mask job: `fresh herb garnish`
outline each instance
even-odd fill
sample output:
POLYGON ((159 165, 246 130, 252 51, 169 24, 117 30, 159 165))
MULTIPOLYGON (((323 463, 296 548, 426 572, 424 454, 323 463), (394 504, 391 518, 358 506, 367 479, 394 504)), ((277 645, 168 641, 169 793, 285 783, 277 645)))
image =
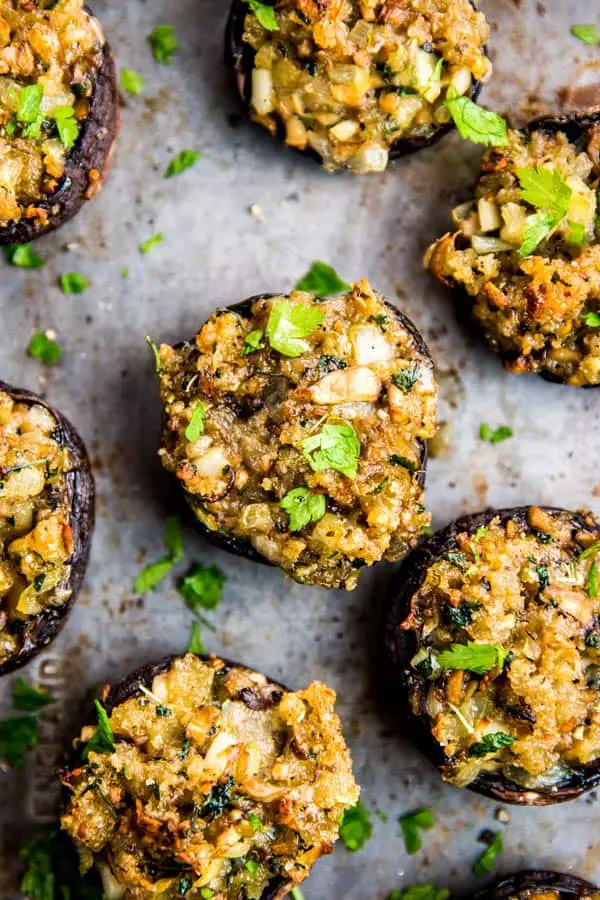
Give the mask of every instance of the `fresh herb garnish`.
POLYGON ((40 118, 41 112, 41 105, 44 94, 42 84, 31 84, 21 88, 19 99, 19 104, 16 113, 16 117, 19 122, 31 125, 37 123, 40 118))
POLYGON ((195 403, 190 420, 185 430, 185 436, 188 441, 193 442, 197 440, 204 431, 204 425, 207 413, 205 405, 200 401, 195 403))
POLYGON ((463 628, 472 623, 473 613, 481 609, 482 603, 461 600, 458 606, 454 606, 450 604, 446 604, 443 609, 443 619, 446 624, 463 628))
POLYGON ((202 563, 198 562, 193 564, 188 574, 181 579, 178 584, 178 590, 188 608, 195 614, 199 609, 212 610, 216 609, 222 600, 223 588, 226 577, 216 564, 206 568, 202 563))
POLYGON ((600 44, 600 32, 598 28, 595 24, 580 24, 572 26, 570 30, 571 34, 586 45, 593 46, 600 44))
POLYGON ((536 568, 536 573, 538 577, 540 588, 542 590, 549 586, 550 582, 548 568, 543 565, 537 565, 536 568))
POLYGON ((32 358, 40 361, 45 365, 51 366, 56 364, 62 359, 62 348, 58 343, 50 339, 45 333, 38 331, 32 335, 27 348, 27 354, 32 358))
POLYGON ((590 312, 582 314, 581 319, 588 327, 596 328, 600 328, 600 314, 596 312, 590 312))
POLYGON ((175 30, 173 26, 167 25, 157 25, 148 36, 148 41, 151 47, 155 61, 168 64, 172 63, 173 54, 178 50, 179 46, 178 42, 175 36, 175 30))
POLYGON ((30 244, 9 244, 4 249, 4 253, 7 260, 12 266, 29 269, 36 269, 41 268, 45 265, 45 261, 40 257, 30 244))
POLYGON ((260 867, 259 863, 255 860, 250 859, 245 862, 245 868, 249 871, 252 876, 256 875, 260 867))
POLYGON ((261 831, 263 827, 263 824, 260 818, 254 814, 255 813, 250 812, 247 817, 248 822, 252 829, 253 833, 257 833, 261 831))
POLYGON ((201 810, 201 816, 204 818, 214 818, 219 815, 230 806, 232 801, 231 792, 234 786, 234 781, 233 777, 229 777, 225 783, 218 783, 212 787, 206 801, 201 810))
POLYGON ((503 852, 504 848, 504 841, 502 832, 496 832, 490 841, 487 848, 482 854, 473 867, 473 873, 477 876, 483 876, 493 870, 497 856, 503 852))
POLYGON ((143 90, 145 81, 142 75, 129 68, 121 68, 120 77, 120 81, 121 89, 127 93, 134 95, 141 95, 143 90))
POLYGON ((468 569, 469 565, 466 554, 460 551, 448 551, 443 554, 443 559, 449 562, 457 568, 464 572, 468 569))
POLYGON ((195 620, 193 623, 187 648, 187 652, 199 655, 203 655, 205 651, 202 632, 202 627, 199 621, 195 620))
POLYGON ((23 765, 25 753, 35 748, 38 743, 38 724, 35 715, 27 715, 29 716, 12 717, 0 720, 0 759, 6 760, 11 767, 19 767, 23 765))
POLYGON ((244 0, 248 5, 262 27, 269 31, 273 31, 278 30, 278 22, 274 11, 273 6, 256 0, 244 0))
POLYGON ((404 468, 408 471, 411 476, 414 475, 417 470, 417 465, 411 460, 405 457, 396 454, 392 454, 389 459, 390 463, 395 466, 404 468))
POLYGON ((508 426, 500 426, 493 430, 486 422, 480 424, 479 432, 479 436, 481 440, 494 444, 500 443, 513 437, 513 430, 508 426))
POLYGON ((480 644, 469 641, 466 645, 460 644, 453 644, 450 649, 439 652, 438 661, 442 668, 449 670, 461 670, 468 671, 478 674, 484 674, 496 668, 502 668, 507 654, 500 645, 492 644, 480 644))
POLYGON ((516 169, 521 187, 521 198, 541 211, 527 218, 522 244, 519 251, 521 257, 529 256, 554 228, 558 225, 568 212, 572 191, 566 183, 557 169, 545 166, 516 169))
POLYGON ((394 889, 388 896, 387 900, 447 900, 450 896, 450 891, 445 888, 438 888, 432 884, 423 884, 410 886, 404 889, 394 889))
POLYGON ((475 743, 470 746, 468 752, 469 756, 477 758, 481 758, 494 753, 515 743, 517 739, 503 732, 497 732, 484 735, 480 741, 475 743))
POLYGON ((372 834, 373 828, 371 823, 369 811, 364 807, 362 803, 358 802, 355 806, 349 809, 345 810, 340 827, 340 837, 347 849, 353 853, 363 848, 365 844, 372 834))
POLYGON ((250 331, 245 337, 244 346, 242 351, 242 355, 248 355, 263 348, 264 344, 263 337, 264 339, 264 331, 259 329, 250 331))
POLYGON ((56 108, 53 112, 52 115, 56 123, 56 127, 61 141, 66 150, 70 151, 74 146, 79 135, 79 124, 75 114, 74 108, 70 106, 64 106, 56 108))
POLYGON ((299 356, 309 349, 309 344, 303 339, 314 333, 324 320, 325 313, 315 305, 300 303, 292 305, 288 299, 281 299, 272 305, 266 328, 266 334, 272 348, 284 355, 294 358, 299 356))
POLYGON ((44 708, 53 703, 53 699, 48 693, 39 691, 26 682, 23 678, 19 677, 12 683, 12 693, 13 705, 16 710, 27 712, 36 712, 44 708))
POLYGON ((323 262, 315 261, 307 272, 295 286, 296 290, 310 293, 319 298, 325 298, 347 292, 351 289, 350 285, 342 280, 331 266, 323 262))
POLYGON ((87 763, 90 752, 101 753, 111 753, 115 751, 114 737, 108 714, 98 699, 94 699, 94 703, 97 714, 97 723, 96 730, 94 735, 84 748, 83 754, 83 758, 87 763))
POLYGON ((302 452, 313 471, 322 471, 330 468, 342 473, 352 479, 356 478, 361 447, 359 439, 351 425, 324 425, 319 433, 302 441, 302 452))
POLYGON ((288 492, 278 505, 289 514, 289 530, 293 532, 300 531, 312 522, 318 522, 326 513, 326 500, 324 495, 313 493, 307 488, 299 487, 288 492))
POLYGON ((183 533, 180 521, 176 516, 170 516, 165 521, 165 542, 167 549, 167 555, 157 562, 148 565, 138 574, 134 581, 133 590, 135 594, 143 594, 155 588, 169 573, 172 569, 183 557, 183 533))
POLYGON ((408 394, 419 380, 421 373, 420 365, 416 364, 410 368, 406 368, 401 370, 393 376, 393 380, 396 386, 400 388, 405 394, 408 394))
POLYGON ((198 152, 190 150, 183 150, 170 162, 164 173, 164 178, 169 179, 179 175, 193 167, 200 158, 202 158, 202 154, 198 152))
POLYGON ((164 237, 162 233, 157 233, 146 240, 139 245, 139 249, 142 254, 146 255, 151 252, 152 249, 158 246, 163 243, 164 237))
POLYGON ((84 875, 80 874, 79 859, 73 843, 65 832, 55 829, 51 829, 32 838, 20 849, 19 858, 26 870, 20 885, 20 893, 31 900, 102 900, 104 893, 100 877, 95 867, 84 875))
POLYGON ((61 273, 59 280, 60 287, 64 294, 69 295, 76 295, 84 293, 86 289, 90 286, 90 281, 84 276, 77 272, 61 273))
POLYGON ((592 600, 598 597, 598 569, 596 560, 594 560, 591 565, 588 574, 586 587, 588 595, 592 600))
POLYGON ((428 809, 423 808, 411 813, 401 816, 399 820, 407 854, 414 854, 420 850, 422 846, 422 841, 420 830, 430 830, 435 824, 432 812, 428 809))
POLYGON ((501 116, 478 105, 466 96, 459 96, 453 87, 448 92, 445 104, 462 138, 487 146, 505 146, 509 143, 507 123, 501 116))

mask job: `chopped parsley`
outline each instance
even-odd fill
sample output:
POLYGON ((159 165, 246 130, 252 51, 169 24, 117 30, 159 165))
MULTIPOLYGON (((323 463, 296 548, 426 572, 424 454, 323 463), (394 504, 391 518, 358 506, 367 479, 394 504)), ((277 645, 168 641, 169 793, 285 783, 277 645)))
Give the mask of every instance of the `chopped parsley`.
POLYGON ((151 250, 163 243, 164 237, 162 233, 157 233, 146 240, 139 245, 139 249, 142 254, 146 255, 151 252, 151 250))
POLYGON ((433 828, 435 823, 432 812, 428 809, 423 808, 411 813, 403 815, 399 819, 405 846, 406 852, 411 855, 419 851, 422 846, 422 841, 420 830, 429 830, 433 828))
POLYGON ((504 840, 502 832, 496 832, 492 837, 486 849, 473 866, 473 873, 477 876, 483 876, 492 871, 495 865, 496 858, 504 851, 504 840))
POLYGON ((266 334, 272 348, 286 356, 294 358, 302 355, 310 347, 304 339, 314 333, 322 323, 325 317, 325 313, 315 305, 300 303, 292 305, 288 299, 281 299, 272 305, 266 328, 266 334))
POLYGON ((352 479, 356 478, 361 447, 359 439, 351 425, 324 425, 319 433, 302 441, 302 452, 313 471, 321 471, 331 468, 343 474, 352 479))
POLYGON ((204 654, 205 650, 204 646, 201 623, 196 620, 193 623, 187 648, 187 652, 200 655, 204 654))
POLYGON ((389 459, 390 463, 395 466, 404 468, 408 471, 411 476, 414 475, 417 470, 417 465, 411 460, 405 457, 396 454, 392 454, 389 459))
POLYGON ((198 152, 190 150, 182 150, 169 164, 164 173, 164 178, 169 179, 179 175, 193 167, 202 156, 202 154, 198 152))
POLYGON ((472 757, 481 758, 494 753, 515 743, 517 739, 503 732, 496 732, 484 735, 480 741, 473 744, 469 747, 468 754, 472 757))
POLYGON ((141 95, 144 87, 145 81, 142 75, 129 68, 126 67, 121 69, 120 76, 120 84, 123 91, 132 95, 141 95))
POLYGON ((404 889, 394 889, 388 896, 387 900, 447 900, 450 896, 450 891, 445 888, 438 888, 432 884, 423 884, 410 886, 404 889))
POLYGON ((482 603, 463 600, 462 599, 457 607, 450 604, 446 604, 443 609, 443 619, 445 624, 463 628, 472 623, 473 613, 481 609, 482 603))
POLYGON ((84 293, 86 289, 90 286, 90 281, 84 276, 76 272, 69 272, 60 274, 59 282, 62 292, 67 295, 76 295, 84 293))
POLYGON ((393 380, 396 386, 401 389, 403 393, 408 394, 418 381, 421 375, 421 370, 420 365, 416 364, 410 368, 406 368, 401 370, 393 376, 393 380))
POLYGON ((251 812, 247 815, 247 820, 250 825, 252 829, 253 833, 257 833, 261 831, 263 827, 263 824, 260 818, 251 812))
POLYGON ((156 62, 170 64, 174 54, 179 49, 179 44, 175 36, 175 30, 173 26, 167 25, 156 25, 147 38, 152 50, 153 56, 156 62))
POLYGON ((90 752, 101 753, 111 753, 115 750, 114 737, 111 725, 106 711, 98 699, 94 699, 97 715, 97 724, 95 733, 84 749, 83 754, 83 758, 87 763, 90 752))
POLYGON ((74 108, 70 106, 63 106, 55 109, 52 114, 55 121, 57 130, 61 141, 66 150, 71 150, 74 146, 79 135, 79 124, 75 116, 74 108))
POLYGON ((204 425, 207 413, 205 405, 200 401, 195 403, 190 420, 185 430, 185 436, 188 441, 193 442, 197 440, 204 431, 204 425))
POLYGON ((53 699, 48 693, 39 691, 26 682, 23 678, 19 677, 12 683, 12 695, 13 705, 16 710, 27 712, 36 712, 44 708, 53 703, 53 699))
POLYGON ((319 298, 325 298, 347 292, 351 289, 350 285, 342 280, 331 266, 323 262, 315 261, 309 270, 295 286, 296 290, 310 293, 319 298))
POLYGON ((102 900, 104 893, 98 871, 94 868, 84 875, 80 874, 79 859, 73 843, 66 833, 56 828, 35 836, 22 847, 18 857, 25 867, 25 872, 20 885, 20 893, 32 900, 102 900))
POLYGON ((454 88, 450 88, 445 104, 462 138, 487 146, 505 146, 509 143, 507 123, 501 116, 478 105, 466 96, 459 96, 454 88))
POLYGON ((318 522, 326 513, 326 500, 323 494, 312 493, 308 488, 300 487, 289 491, 278 505, 289 514, 289 530, 293 532, 300 531, 312 522, 318 522))
MULTIPOLYGON (((19 104, 16 113, 16 117, 19 122, 26 124, 33 125, 37 123, 41 116, 41 106, 44 94, 42 84, 31 84, 21 88, 19 96, 19 104)), ((29 137, 35 136, 30 133, 29 137)))
POLYGON ((38 743, 38 723, 35 715, 12 717, 0 720, 0 758, 6 761, 10 767, 19 767, 23 765, 25 753, 35 748, 38 743))
POLYGON ((588 574, 586 586, 588 595, 592 600, 598 597, 598 569, 596 560, 594 560, 591 565, 588 574))
POLYGON ((36 269, 41 268, 45 265, 45 261, 40 257, 30 244, 9 244, 4 248, 4 252, 6 259, 12 266, 29 269, 36 269))
POLYGON ((244 0, 248 5, 262 27, 269 31, 273 31, 278 30, 278 25, 276 16, 272 5, 255 0, 244 0))
POLYGON ((493 430, 486 422, 480 424, 479 433, 479 438, 484 441, 494 444, 500 443, 513 437, 513 430, 508 426, 500 426, 493 430))
POLYGON ((371 823, 369 811, 364 807, 362 803, 358 802, 355 806, 349 809, 345 810, 340 827, 340 837, 348 850, 352 852, 355 852, 363 848, 372 835, 373 827, 371 823))
POLYGON ((463 572, 466 572, 469 567, 469 565, 466 554, 461 551, 448 551, 443 554, 443 558, 459 569, 463 572))
POLYGON ((581 319, 588 327, 596 328, 600 328, 600 314, 592 311, 582 314, 581 319))
POLYGON ((50 339, 45 333, 38 331, 33 334, 27 348, 27 354, 32 358, 40 361, 45 365, 49 366, 57 364, 62 359, 62 348, 58 343, 50 339))
POLYGON ((134 580, 133 589, 135 594, 143 594, 155 588, 169 573, 175 565, 183 559, 184 552, 183 547, 183 533, 180 520, 175 516, 170 516, 165 519, 165 542, 167 549, 167 555, 157 562, 150 564, 143 569, 134 580))
POLYGON ((248 355, 263 348, 264 344, 263 337, 264 339, 264 331, 259 329, 250 331, 245 337, 244 346, 242 351, 242 355, 248 355))
POLYGON ((583 43, 590 46, 596 46, 600 44, 600 32, 598 28, 595 24, 579 24, 571 27, 570 32, 571 34, 583 43))
POLYGON ((502 668, 507 654, 499 644, 480 644, 469 641, 466 645, 460 644, 453 644, 450 649, 439 652, 438 661, 442 668, 448 670, 463 670, 483 675, 496 668, 502 668))
POLYGON ((245 862, 245 868, 249 871, 252 876, 256 875, 260 868, 260 864, 255 860, 250 859, 245 862))
POLYGON ((178 590, 188 608, 195 614, 199 609, 214 610, 218 607, 222 599, 223 589, 226 577, 219 567, 215 565, 206 568, 202 563, 198 562, 193 564, 188 574, 181 579, 178 584, 178 590))
POLYGON ((529 256, 567 214, 572 195, 572 191, 556 168, 545 166, 516 169, 521 187, 521 198, 540 211, 527 218, 522 244, 519 251, 521 257, 529 256))
POLYGON ((538 577, 540 588, 542 590, 549 586, 550 582, 548 569, 545 565, 536 566, 536 573, 538 577))

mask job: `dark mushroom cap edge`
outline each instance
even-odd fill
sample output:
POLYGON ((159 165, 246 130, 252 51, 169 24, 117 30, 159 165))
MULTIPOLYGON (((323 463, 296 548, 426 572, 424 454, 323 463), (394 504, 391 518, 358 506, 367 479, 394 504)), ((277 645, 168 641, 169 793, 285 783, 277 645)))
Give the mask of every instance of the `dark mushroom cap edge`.
POLYGON ((478 892, 473 896, 471 900, 512 900, 512 898, 520 898, 521 894, 527 893, 528 899, 534 900, 535 894, 550 891, 556 891, 565 900, 576 900, 598 890, 593 884, 570 874, 559 873, 547 870, 525 870, 502 879, 478 892))

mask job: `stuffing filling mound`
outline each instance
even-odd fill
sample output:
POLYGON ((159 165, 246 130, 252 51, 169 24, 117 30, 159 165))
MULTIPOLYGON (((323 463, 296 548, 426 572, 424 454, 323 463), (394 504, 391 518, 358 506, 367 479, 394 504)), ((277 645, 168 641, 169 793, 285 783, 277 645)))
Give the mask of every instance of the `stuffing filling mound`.
POLYGON ((351 758, 334 711, 335 692, 316 681, 305 690, 293 693, 267 680, 263 675, 213 657, 207 661, 190 654, 171 663, 167 671, 155 676, 149 689, 141 683, 128 699, 113 708, 98 740, 98 728, 83 728, 81 742, 89 741, 82 766, 61 775, 72 795, 61 824, 77 842, 85 870, 96 862, 111 896, 149 900, 185 897, 218 900, 256 900, 273 882, 301 883, 319 857, 332 851, 344 810, 357 802, 359 791, 352 773, 351 758))
POLYGON ((440 281, 465 290, 475 320, 493 349, 504 357, 506 368, 516 373, 535 372, 576 386, 600 384, 600 222, 597 191, 600 185, 600 122, 575 146, 563 133, 549 134, 539 129, 528 136, 512 131, 507 148, 495 148, 486 152, 474 200, 455 208, 453 216, 457 231, 442 238, 428 250, 425 263, 440 281))
POLYGON ((300 150, 314 150, 328 170, 346 168, 358 173, 381 171, 387 167, 391 147, 400 140, 426 141, 451 120, 445 102, 449 97, 470 96, 475 81, 487 80, 492 71, 484 50, 490 32, 486 21, 468 0, 398 0, 390 3, 372 0, 277 0, 272 18, 250 11, 246 18, 243 40, 255 50, 251 86, 251 108, 253 119, 275 134, 282 127, 287 144, 300 150))
POLYGON ((6 393, 0 391, 0 665, 19 653, 39 616, 50 608, 62 606, 71 595, 66 587, 70 574, 69 561, 73 551, 73 541, 70 523, 70 505, 66 476, 71 467, 70 452, 61 446, 61 431, 54 417, 44 406, 16 402, 6 393))
POLYGON ((38 0, 0 0, 0 228, 24 218, 37 218, 44 224, 48 212, 36 205, 59 188, 64 175, 65 162, 77 140, 82 123, 88 116, 97 72, 102 63, 104 39, 98 23, 85 9, 83 0, 59 0, 55 4, 38 0))
POLYGON ((193 342, 175 347, 162 345, 158 353, 160 392, 164 413, 161 460, 179 479, 199 521, 211 531, 236 536, 299 582, 351 589, 356 585, 360 568, 382 560, 398 560, 416 543, 431 520, 423 504, 424 441, 435 434, 437 391, 432 362, 390 305, 363 280, 342 296, 323 301, 296 290, 290 296, 260 297, 250 304, 217 311, 202 328, 193 342))
POLYGON ((600 548, 600 531, 592 518, 577 522, 572 514, 529 508, 527 523, 510 519, 504 524, 497 518, 474 533, 459 533, 454 547, 433 563, 413 600, 411 614, 401 627, 417 632, 419 648, 411 663, 411 701, 414 711, 428 716, 434 738, 446 753, 445 778, 461 787, 470 784, 481 772, 499 772, 515 784, 534 790, 551 789, 583 766, 596 762, 600 756, 600 606, 597 559, 600 548))

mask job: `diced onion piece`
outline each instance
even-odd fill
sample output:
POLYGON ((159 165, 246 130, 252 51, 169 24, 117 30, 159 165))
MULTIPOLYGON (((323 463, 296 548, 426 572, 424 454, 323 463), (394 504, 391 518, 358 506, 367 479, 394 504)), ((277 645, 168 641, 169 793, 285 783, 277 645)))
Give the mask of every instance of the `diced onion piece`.
POLYGON ((527 217, 527 213, 524 207, 517 203, 510 202, 502 205, 501 213, 504 225, 500 233, 500 238, 512 244, 521 245, 527 217))
POLYGON ((478 202, 478 212, 481 231, 485 234, 501 228, 502 224, 502 219, 498 205, 494 202, 481 198, 478 202))
POLYGON ((102 883, 104 895, 104 900, 122 900, 125 894, 125 889, 116 879, 110 870, 107 864, 98 861, 96 864, 102 883))
POLYGON ((195 462, 195 466, 197 474, 202 477, 221 477, 223 469, 227 467, 229 463, 221 447, 217 446, 209 449, 207 453, 195 462))
POLYGON ((268 69, 255 68, 252 72, 252 105, 259 115, 267 115, 274 110, 274 103, 272 73, 268 69))
POLYGON ((372 325, 356 326, 350 329, 350 338, 353 348, 353 355, 356 362, 360 365, 368 365, 375 362, 384 362, 393 358, 394 349, 379 327, 372 325))
POLYGON ((327 405, 355 401, 369 402, 377 399, 381 391, 382 383, 378 375, 371 369, 365 366, 359 366, 336 371, 327 375, 317 383, 311 386, 310 391, 311 399, 316 403, 327 405))
POLYGON ((355 135, 358 130, 358 123, 353 120, 342 120, 330 129, 330 133, 338 140, 343 142, 351 140, 355 135))
POLYGON ((460 96, 469 94, 472 86, 472 77, 470 72, 467 68, 460 67, 453 73, 450 84, 460 96))
POLYGON ((506 242, 498 238, 482 236, 483 235, 473 235, 472 240, 472 246, 476 253, 480 255, 510 251, 514 249, 513 245, 506 242))
POLYGON ((380 172, 384 171, 387 167, 389 158, 389 152, 387 148, 375 143, 365 145, 360 151, 352 156, 352 169, 357 173, 380 172))

